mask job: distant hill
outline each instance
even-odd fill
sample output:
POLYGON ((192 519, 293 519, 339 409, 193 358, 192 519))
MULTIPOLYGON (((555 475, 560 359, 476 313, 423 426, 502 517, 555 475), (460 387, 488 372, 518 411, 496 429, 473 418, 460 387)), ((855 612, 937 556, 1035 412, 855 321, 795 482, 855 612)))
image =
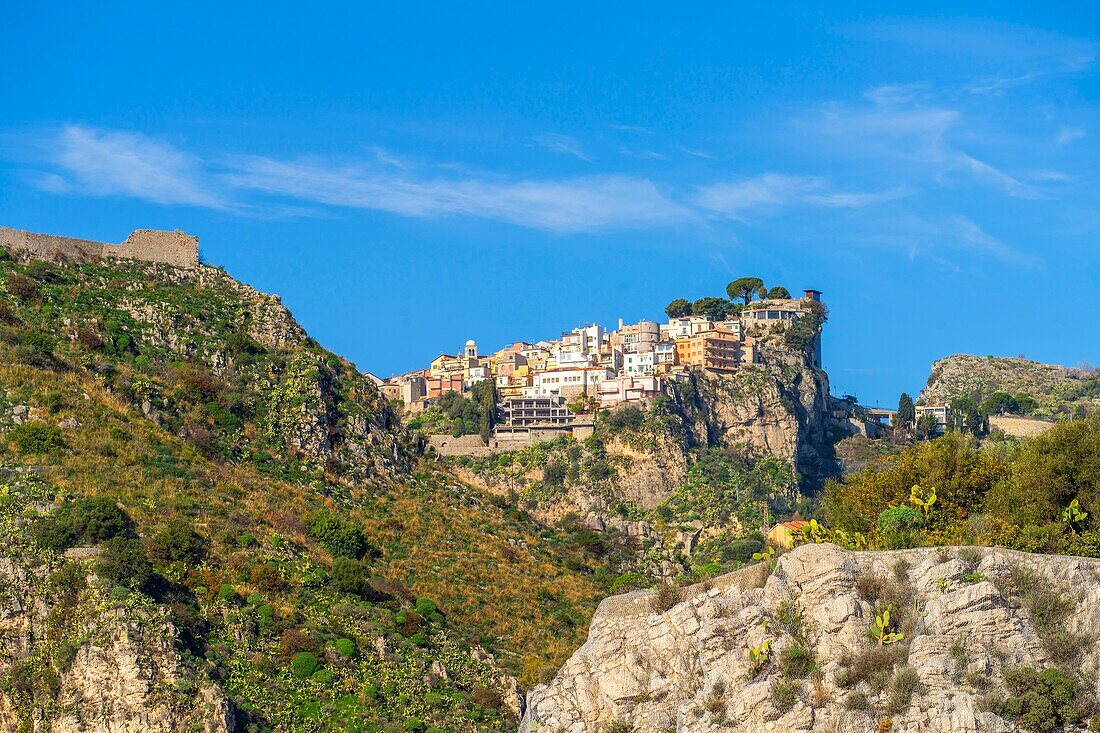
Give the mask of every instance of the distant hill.
POLYGON ((1038 363, 1021 358, 963 355, 947 356, 933 363, 930 376, 917 401, 921 405, 945 404, 961 397, 968 397, 980 404, 996 393, 1005 393, 1018 401, 1021 414, 1050 418, 1074 416, 1100 411, 1100 371, 1038 363))

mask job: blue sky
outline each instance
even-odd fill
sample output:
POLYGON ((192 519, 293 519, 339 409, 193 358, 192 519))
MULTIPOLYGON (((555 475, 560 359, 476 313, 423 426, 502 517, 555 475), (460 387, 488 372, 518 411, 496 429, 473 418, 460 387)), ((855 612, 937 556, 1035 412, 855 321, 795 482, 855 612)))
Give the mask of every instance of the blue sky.
POLYGON ((728 280, 750 274, 791 289, 820 288, 831 311, 823 354, 834 392, 889 406, 901 390, 919 391, 934 359, 953 353, 1016 355, 1063 364, 1100 363, 1100 147, 1100 30, 1096 8, 1087 3, 923 3, 921 16, 892 3, 736 8, 725 2, 673 10, 658 4, 393 4, 349 10, 315 4, 197 3, 172 8, 23 3, 6 11, 5 43, 0 48, 0 224, 116 242, 134 228, 178 228, 199 235, 205 260, 282 299, 320 342, 381 376, 416 367, 474 337, 485 351, 512 340, 545 338, 582 323, 658 316, 671 298, 721 294, 728 280))

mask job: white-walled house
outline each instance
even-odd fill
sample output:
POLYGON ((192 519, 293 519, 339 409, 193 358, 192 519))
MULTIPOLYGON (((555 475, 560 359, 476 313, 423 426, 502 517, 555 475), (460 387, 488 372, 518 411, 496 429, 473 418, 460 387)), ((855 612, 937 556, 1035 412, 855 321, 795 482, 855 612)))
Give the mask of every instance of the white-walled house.
POLYGON ((670 339, 685 338, 715 329, 714 323, 704 316, 692 315, 678 318, 671 318, 667 324, 663 324, 660 328, 662 338, 670 339))
POLYGON ((654 351, 650 351, 645 353, 628 353, 624 354, 624 365, 622 370, 624 374, 637 376, 644 375, 652 375, 656 359, 656 355, 654 351))
POLYGON ((570 397, 584 394, 596 396, 598 385, 604 380, 614 378, 615 374, 612 370, 601 367, 569 368, 558 368, 536 373, 533 378, 531 387, 524 390, 524 396, 537 397, 556 396, 570 397))
POLYGON ((597 397, 602 408, 612 407, 625 402, 651 399, 667 394, 667 384, 665 380, 655 376, 628 376, 624 375, 601 382, 598 388, 597 397))

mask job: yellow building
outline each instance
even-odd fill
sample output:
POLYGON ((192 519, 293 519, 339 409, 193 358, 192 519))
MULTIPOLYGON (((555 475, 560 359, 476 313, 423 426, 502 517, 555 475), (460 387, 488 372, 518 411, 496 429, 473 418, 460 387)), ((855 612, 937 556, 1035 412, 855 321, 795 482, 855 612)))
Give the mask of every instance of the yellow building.
POLYGON ((767 533, 766 538, 767 543, 776 547, 784 549, 791 549, 794 545, 794 536, 804 527, 809 526, 810 522, 806 520, 794 520, 777 524, 767 533))

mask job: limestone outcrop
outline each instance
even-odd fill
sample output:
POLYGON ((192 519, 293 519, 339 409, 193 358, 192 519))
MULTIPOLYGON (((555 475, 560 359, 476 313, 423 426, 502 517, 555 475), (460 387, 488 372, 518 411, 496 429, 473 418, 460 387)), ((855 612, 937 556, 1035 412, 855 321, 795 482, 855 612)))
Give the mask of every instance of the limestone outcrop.
POLYGON ((1100 623, 1100 561, 1070 557, 1033 555, 1000 549, 938 548, 858 553, 825 544, 802 546, 780 557, 773 572, 763 563, 680 591, 679 599, 668 592, 640 591, 604 600, 592 621, 588 639, 549 683, 530 691, 521 733, 601 733, 618 730, 645 733, 724 731, 932 732, 1054 730, 1079 729, 1094 714, 1100 658, 1094 642, 1100 623), (1047 679, 1072 679, 1077 696, 1040 710, 1042 693, 1024 697, 1021 689, 1040 672, 1047 679), (886 607, 893 610, 881 634, 875 626, 886 607))
POLYGON ((43 729, 58 733, 89 733, 97 730, 118 733, 167 733, 184 730, 206 733, 228 733, 236 728, 232 708, 219 686, 199 667, 185 662, 178 648, 178 633, 162 609, 135 606, 123 600, 112 601, 89 587, 78 599, 42 566, 32 567, 21 556, 0 559, 0 675, 6 682, 0 690, 0 733, 43 729), (43 684, 50 689, 49 698, 42 694, 43 684))

